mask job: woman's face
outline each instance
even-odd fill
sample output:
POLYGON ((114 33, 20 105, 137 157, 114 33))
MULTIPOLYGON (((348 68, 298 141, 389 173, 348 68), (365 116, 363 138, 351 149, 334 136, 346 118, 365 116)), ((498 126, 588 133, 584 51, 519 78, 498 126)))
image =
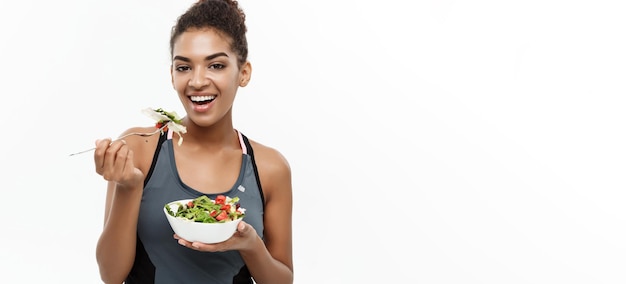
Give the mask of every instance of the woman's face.
POLYGON ((248 62, 239 68, 236 54, 232 52, 229 38, 218 33, 211 29, 193 29, 182 33, 174 43, 172 54, 173 58, 171 70, 172 83, 179 96, 188 117, 196 124, 200 126, 210 126, 225 118, 230 119, 231 110, 238 87, 246 85, 250 77, 251 68, 248 62))

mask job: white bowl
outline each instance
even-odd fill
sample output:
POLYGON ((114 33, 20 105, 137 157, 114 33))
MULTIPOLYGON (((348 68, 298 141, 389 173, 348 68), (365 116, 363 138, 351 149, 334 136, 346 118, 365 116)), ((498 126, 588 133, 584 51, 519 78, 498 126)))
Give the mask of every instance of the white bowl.
MULTIPOLYGON (((222 223, 208 223, 194 222, 194 221, 179 217, 175 217, 169 214, 164 206, 163 210, 171 227, 176 234, 187 241, 194 242, 200 242, 209 244, 222 242, 228 239, 236 232, 237 226, 243 218, 239 218, 235 220, 222 223)), ((184 199, 175 201, 168 203, 171 209, 174 213, 179 208, 177 203, 186 204, 194 199, 184 199)))

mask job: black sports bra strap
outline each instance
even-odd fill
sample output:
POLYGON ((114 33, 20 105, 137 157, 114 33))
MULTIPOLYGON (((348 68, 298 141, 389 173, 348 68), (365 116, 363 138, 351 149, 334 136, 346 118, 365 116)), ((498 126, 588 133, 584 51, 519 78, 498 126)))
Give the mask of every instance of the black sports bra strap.
POLYGON ((247 137, 242 133, 241 134, 241 138, 242 136, 244 142, 247 149, 247 153, 251 158, 251 160, 256 180, 260 195, 262 203, 263 203, 263 209, 265 209, 265 200, 264 195, 259 176, 258 169, 256 163, 254 154, 253 149, 247 137))
POLYGON ((167 139, 167 132, 162 131, 158 141, 157 144, 153 157, 150 168, 144 180, 144 187, 145 187, 151 176, 154 170, 158 157, 162 145, 167 139))

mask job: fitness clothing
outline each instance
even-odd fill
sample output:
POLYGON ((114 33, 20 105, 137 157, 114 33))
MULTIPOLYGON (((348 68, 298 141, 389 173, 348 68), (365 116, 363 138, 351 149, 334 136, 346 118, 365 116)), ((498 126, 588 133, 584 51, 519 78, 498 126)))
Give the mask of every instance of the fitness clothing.
MULTIPOLYGON (((151 166, 145 180, 138 221, 136 255, 133 267, 125 282, 127 284, 138 284, 213 283, 217 284, 222 283, 253 283, 250 275, 238 251, 217 252, 213 253, 196 251, 179 245, 167 220, 163 209, 165 204, 175 200, 194 198, 205 195, 214 200, 218 194, 207 194, 199 192, 183 183, 176 168, 173 144, 171 131, 166 134, 161 134, 151 166)), ((238 179, 229 190, 220 194, 232 197, 239 196, 241 206, 247 210, 243 220, 254 227, 258 235, 263 239, 263 228, 264 198, 254 158, 253 150, 246 136, 236 130, 242 149, 242 161, 238 179)))

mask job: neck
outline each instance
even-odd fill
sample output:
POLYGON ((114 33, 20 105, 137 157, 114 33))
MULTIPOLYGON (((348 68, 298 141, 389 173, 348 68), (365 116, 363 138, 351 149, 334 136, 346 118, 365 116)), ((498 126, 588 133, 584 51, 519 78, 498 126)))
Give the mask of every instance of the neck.
POLYGON ((218 123, 210 126, 200 126, 192 122, 187 117, 183 118, 183 123, 187 129, 187 133, 183 134, 184 138, 183 145, 187 145, 189 147, 199 149, 199 148, 222 149, 232 147, 239 148, 238 138, 231 122, 218 123))

